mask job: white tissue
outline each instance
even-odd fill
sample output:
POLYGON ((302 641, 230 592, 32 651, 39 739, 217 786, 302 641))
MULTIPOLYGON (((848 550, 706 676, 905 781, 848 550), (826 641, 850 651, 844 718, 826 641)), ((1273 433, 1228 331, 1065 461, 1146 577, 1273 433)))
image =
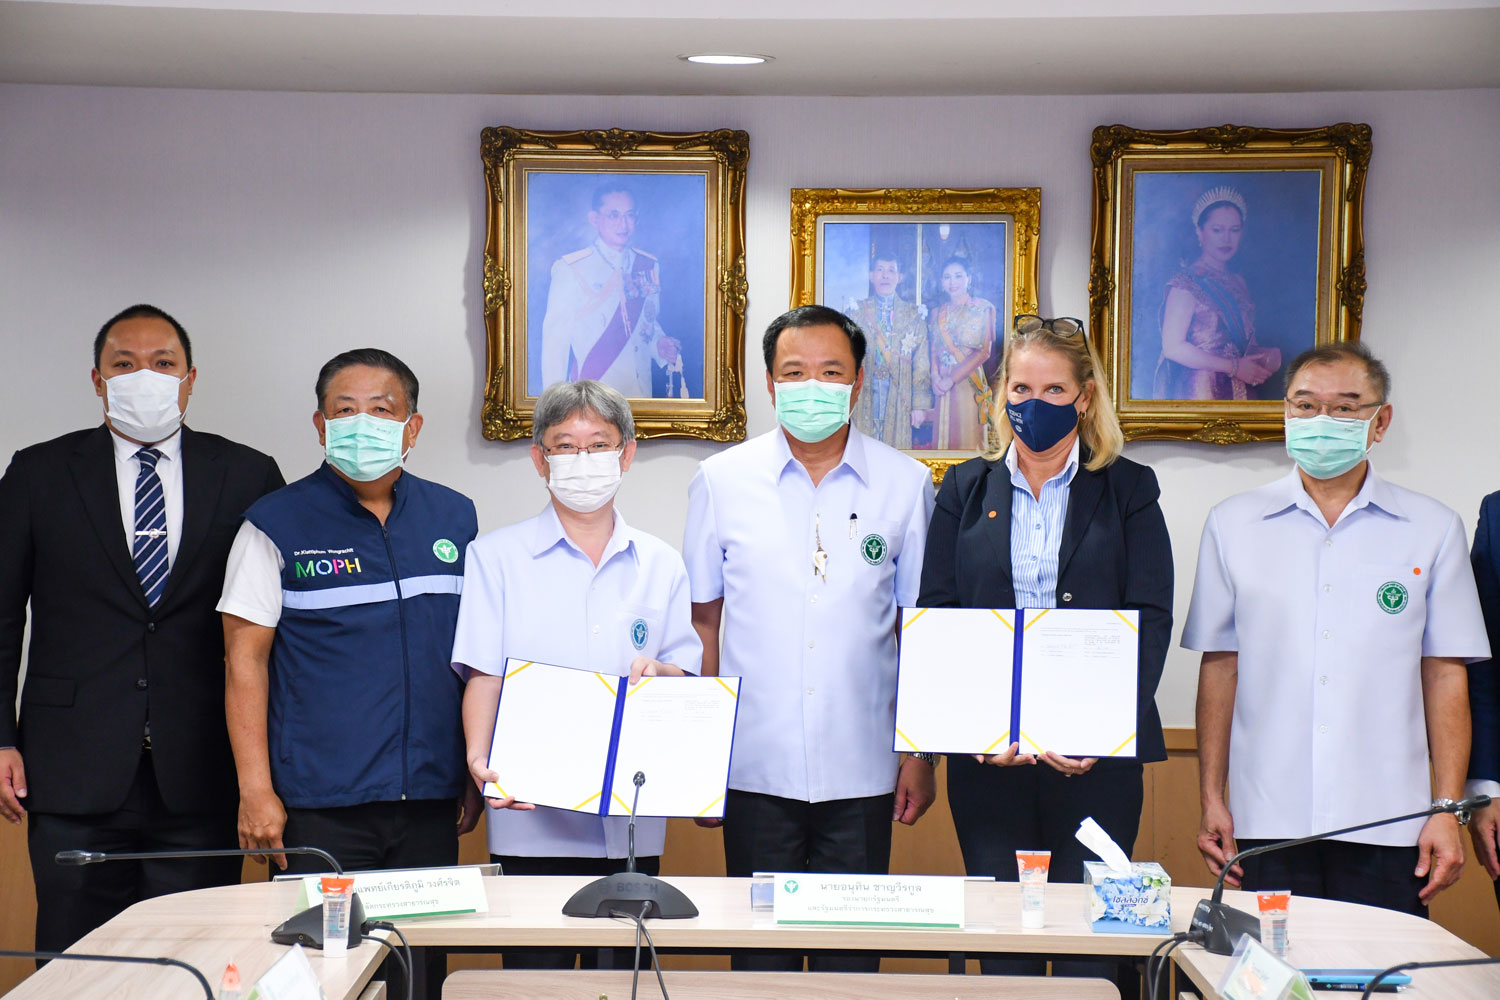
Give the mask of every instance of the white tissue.
POLYGON ((1076 839, 1093 852, 1115 873, 1128 876, 1132 870, 1129 858, 1091 816, 1083 820, 1075 834, 1076 839))

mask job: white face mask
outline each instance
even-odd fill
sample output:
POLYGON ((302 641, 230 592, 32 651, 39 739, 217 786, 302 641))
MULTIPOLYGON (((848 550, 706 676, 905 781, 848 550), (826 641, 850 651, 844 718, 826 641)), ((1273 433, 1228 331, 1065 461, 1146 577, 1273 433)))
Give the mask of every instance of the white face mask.
POLYGON ((106 379, 106 413, 113 428, 122 435, 145 444, 153 444, 175 434, 181 426, 182 412, 178 405, 179 391, 183 379, 146 369, 142 369, 106 379))
POLYGON ((601 508, 614 497, 620 485, 622 477, 620 450, 595 454, 586 452, 546 457, 549 467, 548 488, 559 503, 578 513, 591 513, 601 508))

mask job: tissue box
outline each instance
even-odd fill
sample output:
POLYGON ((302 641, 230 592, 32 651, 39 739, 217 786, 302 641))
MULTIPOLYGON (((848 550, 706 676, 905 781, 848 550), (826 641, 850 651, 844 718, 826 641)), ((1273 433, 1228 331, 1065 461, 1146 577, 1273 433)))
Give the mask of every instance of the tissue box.
POLYGON ((1171 881, 1164 869, 1157 862, 1132 862, 1130 875, 1117 874, 1102 862, 1084 861, 1084 879, 1092 931, 1102 933, 1130 933, 1169 934, 1171 921, 1170 912, 1171 881))

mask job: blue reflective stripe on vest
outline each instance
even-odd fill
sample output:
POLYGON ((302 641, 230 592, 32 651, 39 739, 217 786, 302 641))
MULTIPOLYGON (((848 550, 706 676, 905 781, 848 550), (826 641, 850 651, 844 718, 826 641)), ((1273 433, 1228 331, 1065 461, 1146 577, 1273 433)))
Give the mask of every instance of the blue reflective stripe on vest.
MULTIPOLYGON (((397 584, 388 583, 345 586, 313 591, 282 590, 282 607, 300 610, 320 610, 393 600, 397 598, 397 584)), ((406 598, 427 594, 442 594, 461 595, 463 587, 463 577, 455 575, 444 574, 403 578, 399 583, 400 595, 406 598)))

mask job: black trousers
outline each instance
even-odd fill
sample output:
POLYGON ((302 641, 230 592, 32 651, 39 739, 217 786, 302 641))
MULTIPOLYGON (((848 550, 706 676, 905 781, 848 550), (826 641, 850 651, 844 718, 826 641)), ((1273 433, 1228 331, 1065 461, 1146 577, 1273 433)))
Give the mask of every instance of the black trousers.
MULTIPOLYGON (((602 877, 618 873, 625 869, 626 860, 615 858, 535 857, 491 855, 491 861, 501 865, 503 875, 576 875, 602 877)), ((502 961, 504 969, 573 969, 575 964, 584 969, 600 968, 598 948, 562 948, 525 947, 502 949, 502 961)), ((621 948, 614 950, 610 967, 628 969, 633 968, 634 950, 621 948)), ((660 857, 637 857, 637 871, 657 877, 660 872, 660 857)), ((649 959, 643 957, 643 967, 649 967, 649 959)))
MULTIPOLYGON (((1309 896, 1382 907, 1427 918, 1428 910, 1418 895, 1429 879, 1412 875, 1419 857, 1419 848, 1372 845, 1330 840, 1289 848, 1244 860, 1242 887, 1251 891, 1290 889, 1294 896, 1309 896)), ((1270 840, 1237 840, 1240 851, 1267 844, 1270 840)))
MULTIPOLYGON (((377 802, 333 808, 288 808, 282 843, 290 846, 314 846, 330 853, 346 871, 378 869, 448 866, 458 863, 457 804, 453 798, 377 802)), ((309 873, 326 870, 326 864, 314 855, 287 856, 287 873, 309 873)))
MULTIPOLYGON (((730 789, 725 798, 723 833, 727 875, 746 878, 757 871, 868 874, 885 874, 889 872, 894 794, 813 803, 730 789)), ((848 972, 879 972, 880 954, 866 951, 821 951, 807 956, 810 971, 848 972)), ((731 954, 732 969, 754 971, 801 971, 804 956, 797 952, 746 952, 731 954)))
POLYGON ((28 818, 28 848, 37 894, 36 950, 60 952, 134 903, 144 899, 176 892, 240 882, 242 861, 239 857, 142 861, 113 861, 84 866, 59 866, 54 859, 58 851, 76 849, 105 852, 237 848, 236 814, 231 810, 204 814, 170 812, 161 799, 149 753, 144 750, 125 803, 113 813, 90 815, 63 815, 32 812, 28 818))
MULTIPOLYGON (((992 876, 1004 881, 1018 881, 1016 850, 1051 850, 1048 882, 1082 882, 1084 861, 1096 859, 1074 836, 1080 821, 1091 815, 1128 855, 1133 851, 1143 803, 1143 769, 1141 764, 1121 761, 1103 761, 1083 775, 1067 777, 1043 763, 1010 767, 983 765, 964 755, 947 757, 949 803, 968 875, 992 876)), ((1135 980, 1114 961, 1053 958, 1053 974, 1107 978, 1126 988, 1135 980)), ((981 970, 987 974, 1044 975, 1046 956, 1036 957, 980 957, 981 970)))

